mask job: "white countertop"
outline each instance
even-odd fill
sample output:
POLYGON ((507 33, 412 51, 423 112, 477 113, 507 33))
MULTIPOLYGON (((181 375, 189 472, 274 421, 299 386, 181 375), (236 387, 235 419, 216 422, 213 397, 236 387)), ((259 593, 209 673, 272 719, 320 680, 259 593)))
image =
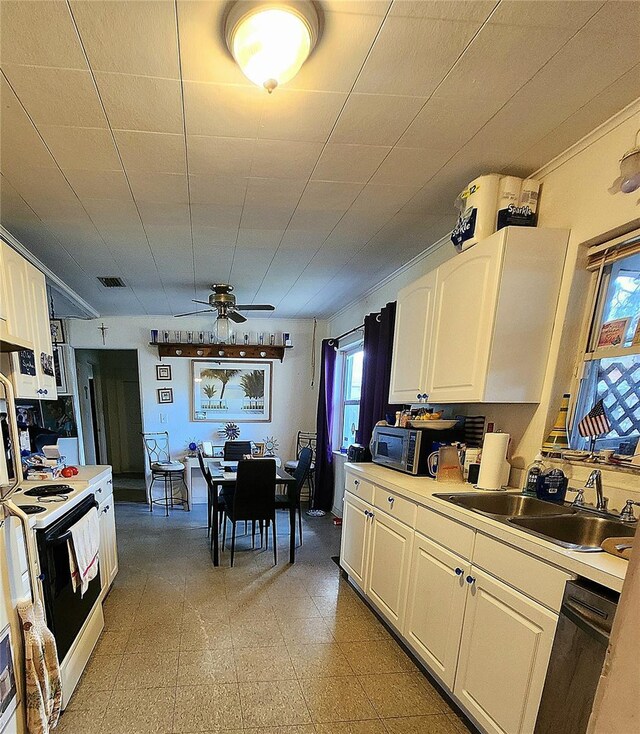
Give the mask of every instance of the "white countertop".
POLYGON ((518 528, 453 504, 433 494, 469 492, 483 493, 483 490, 476 490, 470 483, 439 483, 428 477, 415 477, 370 463, 345 463, 346 470, 376 484, 383 486, 425 507, 440 513, 527 553, 574 574, 592 580, 616 591, 621 591, 628 564, 626 560, 618 558, 604 552, 581 552, 569 550, 545 540, 528 534, 518 528))

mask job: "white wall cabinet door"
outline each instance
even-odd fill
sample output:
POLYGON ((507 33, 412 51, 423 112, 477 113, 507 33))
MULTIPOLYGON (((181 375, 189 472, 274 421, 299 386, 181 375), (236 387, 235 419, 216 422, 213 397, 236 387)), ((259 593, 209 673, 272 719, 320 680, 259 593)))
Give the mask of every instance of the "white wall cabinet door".
POLYGON ((35 349, 34 336, 32 332, 26 277, 26 260, 17 252, 4 243, 0 243, 2 276, 0 280, 0 286, 3 290, 3 308, 6 321, 6 340, 28 349, 35 349))
POLYGON ((454 694, 487 731, 502 734, 527 734, 533 732, 557 621, 557 615, 507 585, 472 567, 467 599, 462 639, 454 689, 454 694))
POLYGON ((30 306, 35 347, 35 358, 38 377, 37 397, 42 400, 50 399, 55 400, 57 396, 55 374, 47 375, 42 368, 41 355, 51 359, 51 363, 53 367, 53 355, 49 317, 49 310, 47 301, 46 282, 43 274, 27 262, 26 277, 30 306))
POLYGON ((370 522, 369 522, 372 510, 371 506, 349 492, 345 492, 343 506, 343 513, 341 551, 340 559, 342 567, 356 583, 364 590, 367 566, 370 522))
POLYGON ((397 301, 389 400, 393 404, 415 403, 420 401, 419 396, 426 394, 428 386, 428 362, 431 345, 434 300, 437 271, 433 271, 399 291, 397 301))
POLYGON ((385 616, 399 631, 403 628, 412 544, 414 532, 412 528, 379 510, 374 508, 371 519, 371 534, 369 556, 369 567, 366 584, 366 593, 385 616))
POLYGON ((443 263, 438 269, 438 274, 434 308, 434 321, 429 376, 429 402, 462 402, 482 400, 492 341, 492 331, 495 314, 505 240, 492 238, 478 244, 461 254, 443 263))
POLYGON ((464 581, 470 572, 470 564, 417 532, 414 538, 406 617, 403 634, 415 651, 449 689, 453 688, 464 615, 468 584, 464 581))

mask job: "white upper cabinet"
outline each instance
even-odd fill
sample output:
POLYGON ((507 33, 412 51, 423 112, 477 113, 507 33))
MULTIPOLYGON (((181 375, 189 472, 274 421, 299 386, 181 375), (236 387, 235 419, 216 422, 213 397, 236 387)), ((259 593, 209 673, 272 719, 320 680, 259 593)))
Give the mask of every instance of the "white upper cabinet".
POLYGON ((53 359, 45 276, 16 251, 2 241, 1 253, 0 284, 2 288, 3 307, 6 314, 6 322, 0 322, 0 328, 4 328, 4 333, 0 334, 2 341, 21 349, 10 354, 10 370, 16 397, 31 399, 56 399, 57 393, 53 365, 53 359), (53 373, 48 375, 49 367, 53 373))
POLYGON ((419 402, 420 396, 427 393, 428 383, 428 361, 431 344, 434 299, 436 286, 436 271, 432 271, 400 291, 397 300, 393 353, 390 386, 389 402, 399 404, 419 402))
POLYGON ((434 310, 433 343, 429 363, 429 401, 434 403, 477 402, 535 403, 539 401, 553 328, 568 236, 565 230, 509 227, 501 230, 477 245, 445 262, 438 270, 434 310))

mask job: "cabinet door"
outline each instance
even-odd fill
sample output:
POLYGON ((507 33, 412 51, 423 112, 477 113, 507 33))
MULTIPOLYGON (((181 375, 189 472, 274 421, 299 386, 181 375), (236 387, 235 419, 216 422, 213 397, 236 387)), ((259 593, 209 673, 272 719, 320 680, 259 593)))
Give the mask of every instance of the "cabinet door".
POLYGON ((2 285, 4 292, 2 298, 4 302, 4 315, 6 319, 6 339, 25 347, 35 349, 30 316, 30 306, 28 302, 26 276, 27 261, 17 252, 4 243, 0 243, 2 250, 2 285))
POLYGON ((343 506, 342 538, 340 559, 342 568, 347 572, 354 582, 364 590, 365 584, 370 518, 372 507, 350 493, 345 491, 343 506))
POLYGON ((397 302, 389 401, 391 403, 418 403, 418 396, 427 393, 428 361, 432 338, 433 308, 436 280, 436 271, 432 271, 399 292, 397 302))
POLYGON ((107 511, 104 516, 104 520, 106 527, 107 551, 109 558, 109 569, 108 582, 109 586, 112 584, 118 571, 117 541, 116 536, 115 511, 115 505, 111 497, 105 508, 107 511))
POLYGON ((37 396, 43 400, 55 400, 57 396, 55 374, 47 375, 42 368, 42 357, 50 360, 51 365, 53 369, 52 347, 45 279, 43 274, 27 262, 26 267, 26 279, 29 297, 32 323, 32 332, 34 337, 36 370, 38 374, 38 383, 37 396))
POLYGON ((412 544, 414 530, 379 510, 374 510, 371 520, 371 533, 366 593, 385 616, 399 631, 403 628, 412 544))
POLYGON ((499 283, 504 247, 504 237, 480 243, 447 261, 438 268, 438 274, 434 308, 434 323, 429 376, 429 402, 482 401, 486 381, 499 288, 499 283))
POLYGON ((111 511, 112 500, 109 500, 98 507, 99 518, 100 536, 99 558, 102 594, 105 594, 110 584, 111 572, 110 532, 110 524, 108 516, 111 511))
POLYGON ((461 646, 454 691, 459 700, 487 731, 503 734, 523 734, 533 732, 558 617, 536 602, 472 566, 468 593, 461 646))
POLYGON ((414 539, 404 637, 424 661, 449 689, 453 689, 457 659, 461 636, 467 591, 465 579, 469 574, 470 568, 469 563, 416 532, 414 539))

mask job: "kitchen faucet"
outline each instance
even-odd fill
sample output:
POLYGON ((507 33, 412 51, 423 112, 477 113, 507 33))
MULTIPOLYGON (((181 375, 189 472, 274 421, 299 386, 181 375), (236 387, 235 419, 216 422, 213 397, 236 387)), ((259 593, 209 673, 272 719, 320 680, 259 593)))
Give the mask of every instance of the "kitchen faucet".
POLYGON ((602 512, 607 512, 608 498, 603 496, 602 481, 601 471, 598 469, 594 469, 590 474, 585 483, 584 487, 591 489, 595 488, 596 494, 596 510, 602 512))

